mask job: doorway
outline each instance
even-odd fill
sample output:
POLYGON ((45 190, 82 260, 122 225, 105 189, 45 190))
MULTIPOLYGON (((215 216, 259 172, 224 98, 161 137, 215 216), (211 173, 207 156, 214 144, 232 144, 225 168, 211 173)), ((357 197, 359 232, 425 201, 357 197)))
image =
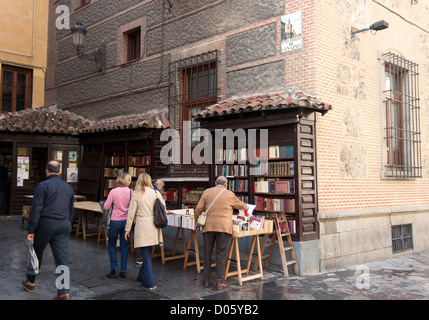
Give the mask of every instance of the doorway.
POLYGON ((10 210, 11 181, 12 169, 13 147, 13 143, 2 142, 0 145, 0 215, 9 214, 10 210))

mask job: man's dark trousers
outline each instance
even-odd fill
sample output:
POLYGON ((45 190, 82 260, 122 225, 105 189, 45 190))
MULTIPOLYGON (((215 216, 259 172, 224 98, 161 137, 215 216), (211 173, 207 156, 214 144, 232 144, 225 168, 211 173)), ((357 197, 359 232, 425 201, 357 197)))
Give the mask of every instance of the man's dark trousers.
POLYGON ((223 283, 225 280, 226 263, 230 236, 228 233, 214 232, 203 232, 204 244, 204 260, 203 277, 203 281, 210 282, 211 262, 211 257, 215 243, 216 243, 216 273, 217 283, 223 283))
MULTIPOLYGON (((43 253, 47 245, 50 244, 56 267, 61 266, 69 267, 69 235, 71 231, 71 224, 69 219, 57 220, 59 219, 41 218, 34 234, 34 249, 39 261, 39 270, 42 262, 43 253)), ((70 294, 70 289, 57 289, 57 295, 70 294)), ((27 280, 34 284, 36 276, 28 273, 27 273, 27 280)), ((57 277, 61 275, 57 273, 57 277)))

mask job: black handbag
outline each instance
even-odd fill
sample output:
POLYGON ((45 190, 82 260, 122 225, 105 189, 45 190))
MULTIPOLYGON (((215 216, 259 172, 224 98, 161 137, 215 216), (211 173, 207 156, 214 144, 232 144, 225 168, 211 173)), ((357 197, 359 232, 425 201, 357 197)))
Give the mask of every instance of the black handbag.
POLYGON ((163 228, 167 226, 168 225, 168 221, 166 216, 165 207, 159 198, 156 198, 153 210, 154 214, 154 224, 156 228, 163 228))

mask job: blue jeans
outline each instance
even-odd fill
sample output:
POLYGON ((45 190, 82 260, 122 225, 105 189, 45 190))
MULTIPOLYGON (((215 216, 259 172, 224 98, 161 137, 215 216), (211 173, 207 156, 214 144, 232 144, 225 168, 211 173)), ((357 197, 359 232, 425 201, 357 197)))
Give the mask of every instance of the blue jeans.
POLYGON ((120 235, 121 260, 121 265, 120 272, 126 272, 127 263, 128 255, 128 247, 129 241, 125 239, 125 233, 126 219, 121 221, 111 221, 108 236, 108 249, 110 258, 110 262, 111 270, 118 270, 118 265, 116 253, 116 244, 118 236, 120 235))
POLYGON ((142 282, 144 286, 150 288, 155 286, 155 284, 152 265, 151 254, 152 249, 151 245, 146 247, 142 247, 140 248, 141 250, 143 263, 140 269, 137 280, 140 282, 142 282))

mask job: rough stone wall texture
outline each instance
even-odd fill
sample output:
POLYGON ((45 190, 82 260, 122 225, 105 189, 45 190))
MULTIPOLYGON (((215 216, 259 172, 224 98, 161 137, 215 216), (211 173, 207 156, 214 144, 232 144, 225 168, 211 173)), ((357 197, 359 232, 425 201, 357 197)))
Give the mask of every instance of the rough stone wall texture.
MULTIPOLYGON (((106 113, 101 109, 94 107, 90 113, 84 110, 86 106, 105 102, 105 106, 116 105, 122 100, 123 106, 130 105, 133 91, 140 92, 148 92, 168 85, 168 68, 170 62, 197 54, 216 49, 221 51, 221 60, 219 66, 219 98, 225 98, 229 94, 252 91, 279 89, 284 87, 284 58, 279 52, 280 16, 284 14, 284 2, 280 0, 256 1, 241 0, 223 1, 193 0, 189 1, 175 0, 132 0, 123 1, 101 0, 92 1, 89 5, 81 7, 72 0, 64 0, 57 3, 72 7, 71 27, 78 21, 82 21, 88 30, 84 52, 88 53, 98 48, 103 40, 106 45, 106 74, 99 74, 95 63, 77 58, 69 30, 56 30, 55 38, 58 45, 58 63, 55 67, 55 79, 52 92, 57 93, 58 106, 86 114, 96 119, 116 112, 112 110, 106 113), (144 45, 141 59, 128 64, 122 64, 123 58, 119 55, 122 50, 123 42, 118 31, 131 22, 143 18, 145 23, 142 38, 144 45), (267 72, 263 82, 254 77, 258 71, 267 72), (247 81, 240 80, 247 74, 253 77, 247 81), (230 86, 226 83, 228 78, 233 80, 230 86), (115 103, 108 102, 114 98, 115 103)), ((138 104, 145 107, 130 106, 130 111, 147 111, 152 104, 154 110, 168 110, 168 94, 162 99, 154 102, 151 98, 138 104)))

